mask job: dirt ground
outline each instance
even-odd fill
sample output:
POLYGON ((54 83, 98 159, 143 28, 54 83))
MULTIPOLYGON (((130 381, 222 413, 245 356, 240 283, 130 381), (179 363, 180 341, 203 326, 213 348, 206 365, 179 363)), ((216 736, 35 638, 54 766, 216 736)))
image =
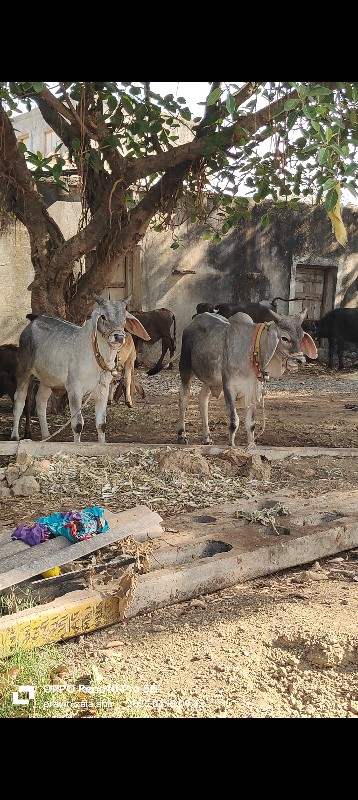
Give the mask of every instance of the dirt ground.
MULTIPOLYGON (((351 368, 344 372, 329 371, 321 364, 308 363, 297 372, 268 382, 264 399, 258 407, 256 421, 256 441, 261 446, 287 446, 358 447, 358 413, 345 405, 358 405, 358 371, 351 368)), ((178 405, 178 370, 164 371, 153 377, 148 377, 144 369, 137 372, 136 381, 141 384, 145 392, 144 399, 135 393, 133 409, 127 409, 122 397, 118 403, 108 407, 106 439, 110 442, 177 445, 178 405)), ((219 399, 211 398, 209 406, 209 421, 214 445, 226 446, 228 441, 226 412, 222 395, 219 399)), ((201 384, 194 380, 192 386, 192 394, 186 416, 188 444, 194 445, 202 443, 200 418, 197 405, 197 395, 201 384)), ((0 440, 10 440, 12 422, 12 404, 7 398, 0 398, 0 440)), ((81 441, 97 441, 97 436, 94 423, 94 408, 92 404, 83 411, 85 422, 81 441)), ((69 417, 68 413, 64 415, 49 415, 49 425, 51 434, 67 422, 69 417)), ((236 435, 236 447, 246 446, 246 435, 242 413, 239 429, 236 435)), ((52 437, 51 441, 72 441, 72 429, 68 426, 52 437)), ((33 440, 41 440, 37 417, 32 417, 33 440)), ((240 417, 240 400, 237 409, 240 417)))
MULTIPOLYGON (((358 592, 358 547, 314 564, 307 564, 144 615, 63 644, 64 663, 69 667, 93 664, 106 682, 120 681, 131 687, 144 714, 154 718, 350 718, 358 715, 358 641, 357 630, 358 592)), ((251 496, 264 491, 279 492, 283 502, 286 496, 310 499, 314 510, 316 496, 356 496, 358 491, 358 466, 355 454, 349 455, 349 448, 358 448, 358 371, 350 367, 344 372, 328 372, 323 364, 308 364, 295 374, 269 383, 264 403, 257 412, 258 444, 264 446, 348 448, 347 456, 293 457, 272 463, 268 478, 250 477, 241 484, 251 496)), ((143 465, 149 484, 151 469, 144 453, 156 444, 176 445, 178 372, 174 370, 149 378, 143 369, 137 376, 146 391, 144 400, 136 394, 134 410, 127 409, 122 401, 108 409, 107 442, 143 443, 143 465)), ((196 475, 181 476, 177 499, 173 485, 165 502, 159 499, 150 506, 172 524, 173 516, 193 507, 193 503, 185 504, 185 491, 189 499, 191 484, 197 508, 196 475)), ((34 513, 48 513, 66 506, 79 507, 78 481, 73 471, 81 459, 72 459, 73 489, 58 487, 56 496, 44 493, 29 505, 34 513)), ((223 399, 210 402, 209 417, 214 444, 227 447, 227 423, 223 399)), ((201 443, 200 420, 196 403, 197 383, 187 413, 188 446, 201 443)), ((4 397, 0 402, 0 440, 10 439, 11 405, 4 397)), ((7 523, 18 522, 20 511, 14 500, 7 498, 0 501, 7 523)), ((85 413, 84 441, 96 441, 92 406, 85 413)), ((50 416, 50 431, 65 423, 68 417, 50 416)), ((240 426, 235 443, 240 447, 246 446, 245 428, 240 426)), ((203 510, 209 505, 205 491, 205 474, 198 476, 203 492, 203 510)), ((73 440, 68 426, 52 440, 73 440)), ((103 504, 93 488, 84 502, 103 504)), ((121 497, 122 506, 130 507, 130 490, 121 497)), ((40 440, 38 424, 34 421, 34 438, 40 440)), ((227 471, 228 494, 232 474, 227 471)))

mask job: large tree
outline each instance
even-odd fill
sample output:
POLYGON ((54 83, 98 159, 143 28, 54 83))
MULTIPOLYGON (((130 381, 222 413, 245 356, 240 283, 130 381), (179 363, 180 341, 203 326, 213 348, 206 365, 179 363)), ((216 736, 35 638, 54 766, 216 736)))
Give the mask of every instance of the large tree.
MULTIPOLYGON (((32 296, 32 312, 56 314, 82 323, 93 304, 93 292, 100 293, 113 279, 119 262, 143 237, 150 224, 158 231, 173 225, 178 207, 191 221, 206 221, 206 236, 217 242, 247 214, 250 196, 257 203, 270 198, 273 210, 306 197, 325 205, 338 240, 345 243, 340 214, 340 189, 349 189, 355 197, 358 169, 355 161, 358 138, 357 108, 358 82, 254 82, 240 83, 208 82, 207 96, 202 99, 203 117, 193 118, 184 98, 168 95, 163 98, 152 91, 150 82, 61 82, 57 83, 4 82, 0 84, 0 210, 21 221, 28 229, 34 273, 32 296), (39 182, 44 175, 52 175, 55 181, 63 183, 65 161, 60 151, 54 160, 27 151, 24 143, 17 141, 12 119, 25 107, 29 110, 37 106, 47 124, 55 131, 68 152, 68 158, 79 177, 82 204, 81 227, 78 233, 67 240, 46 208, 39 182), (92 250, 91 268, 79 275, 75 265, 92 250), (188 129, 187 142, 178 134, 184 124, 188 129)), ((173 235, 172 247, 179 246, 179 239, 173 235)))

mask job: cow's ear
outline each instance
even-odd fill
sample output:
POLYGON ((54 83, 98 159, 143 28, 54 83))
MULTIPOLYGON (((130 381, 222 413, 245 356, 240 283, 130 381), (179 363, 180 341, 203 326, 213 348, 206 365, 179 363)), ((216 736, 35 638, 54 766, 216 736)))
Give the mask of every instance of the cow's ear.
POLYGON ((308 313, 308 309, 306 308, 301 311, 298 315, 298 317, 301 324, 305 318, 306 318, 308 313))
POLYGON ((301 344, 301 349, 303 353, 307 356, 312 359, 317 359, 318 355, 317 349, 314 341, 310 335, 306 332, 305 332, 302 339, 301 344))
POLYGON ((99 317, 101 313, 100 307, 98 307, 93 310, 91 315, 92 323, 93 338, 95 338, 97 331, 97 325, 99 317))
POLYGON ((270 323, 267 323, 261 335, 259 346, 259 361, 262 372, 264 371, 267 365, 272 358, 276 350, 279 340, 277 333, 277 328, 270 323))
POLYGON ((104 302, 105 302, 105 299, 95 294, 93 296, 97 304, 100 305, 104 302))
POLYGON ((124 328, 133 335, 134 335, 144 340, 149 341, 150 337, 149 335, 139 320, 127 311, 126 310, 126 315, 124 324, 124 328))

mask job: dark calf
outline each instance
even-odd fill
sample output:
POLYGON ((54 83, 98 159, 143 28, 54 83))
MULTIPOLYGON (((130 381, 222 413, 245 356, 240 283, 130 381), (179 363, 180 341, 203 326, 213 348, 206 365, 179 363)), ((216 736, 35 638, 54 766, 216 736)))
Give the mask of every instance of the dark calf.
POLYGON ((318 321, 316 328, 316 337, 320 339, 323 338, 328 338, 328 360, 327 365, 331 370, 333 367, 334 346, 337 345, 338 353, 338 369, 343 371, 344 367, 343 356, 345 342, 350 342, 358 344, 358 308, 334 308, 318 321))
MULTIPOLYGON (((8 396, 13 403, 17 384, 16 377, 19 350, 18 346, 11 344, 5 344, 0 346, 0 397, 8 396)), ((25 422, 25 429, 24 434, 25 438, 32 438, 31 425, 31 406, 33 402, 35 388, 33 382, 29 388, 24 408, 25 422)))

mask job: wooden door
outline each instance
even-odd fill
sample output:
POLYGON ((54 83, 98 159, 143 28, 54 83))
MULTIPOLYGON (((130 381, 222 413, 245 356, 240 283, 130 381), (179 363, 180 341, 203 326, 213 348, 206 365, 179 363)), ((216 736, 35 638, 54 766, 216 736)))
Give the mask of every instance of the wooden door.
POLYGON ((114 300, 118 300, 131 295, 131 300, 128 306, 128 310, 141 310, 141 277, 140 248, 138 246, 120 262, 114 279, 101 293, 104 298, 114 300))
POLYGON ((297 314, 307 307, 307 318, 313 320, 318 320, 329 310, 333 307, 333 302, 336 274, 335 268, 323 266, 297 265, 296 272, 294 299, 290 304, 290 313, 297 314))

